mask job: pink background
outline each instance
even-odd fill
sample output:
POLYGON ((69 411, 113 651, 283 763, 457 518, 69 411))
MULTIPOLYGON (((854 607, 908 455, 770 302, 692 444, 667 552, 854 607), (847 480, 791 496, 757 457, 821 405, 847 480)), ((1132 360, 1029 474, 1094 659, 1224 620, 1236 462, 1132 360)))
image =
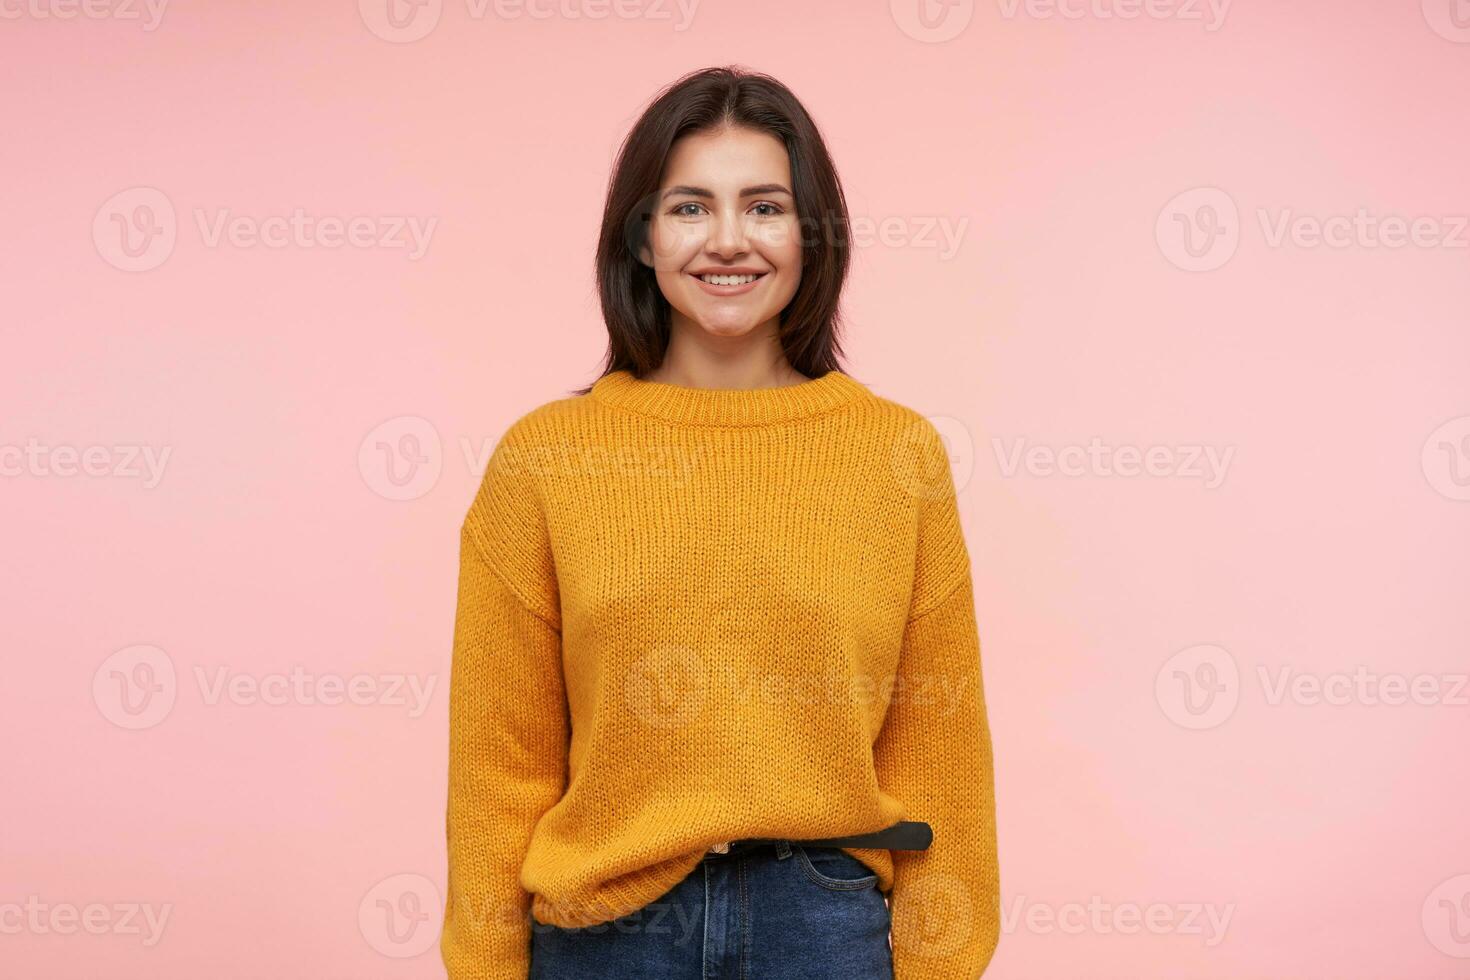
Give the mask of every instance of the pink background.
POLYGON ((592 379, 604 341, 590 269, 607 174, 616 145, 656 89, 690 68, 736 62, 777 75, 808 104, 831 143, 856 221, 888 225, 858 244, 847 298, 849 374, 932 417, 951 441, 972 557, 997 766, 1004 933, 987 978, 1447 978, 1470 976, 1470 791, 1466 785, 1470 539, 1470 279, 1465 112, 1470 40, 1445 3, 1314 0, 1208 7, 1159 1, 1132 20, 1109 16, 1128 0, 1074 0, 1069 8, 964 2, 926 29, 910 3, 703 2, 688 20, 670 3, 594 20, 591 0, 568 0, 549 18, 448 0, 393 28, 380 1, 169 4, 156 24, 141 5, 70 18, 63 0, 20 0, 4 8, 0 418, 5 761, 0 764, 0 975, 51 978, 436 978, 444 860, 446 705, 458 527, 488 450, 513 418, 592 379), (282 247, 210 237, 220 216, 258 220, 300 211, 314 221, 364 219, 365 245, 289 236, 282 247), (1339 247, 1273 233, 1279 220, 1358 215, 1429 221, 1422 242, 1395 247, 1360 231, 1339 247), (1068 455, 1094 440, 1157 451, 1154 475, 1008 465, 1016 446, 1068 455), (246 688, 215 697, 218 677, 253 686, 298 668, 314 682, 365 684, 363 703, 325 704, 315 687, 264 703, 246 688), (379 239, 401 215, 435 223, 422 255, 379 239), (1283 671, 1346 693, 1336 704, 1278 683, 1283 671), (1395 678, 1421 697, 1390 705, 1375 692, 1395 678), (152 938, 127 906, 170 916, 152 938), (158 480, 129 454, 169 452, 158 480), (1202 452, 1229 460, 1214 480, 1197 472, 1202 452), (124 241, 118 220, 164 232, 124 241))

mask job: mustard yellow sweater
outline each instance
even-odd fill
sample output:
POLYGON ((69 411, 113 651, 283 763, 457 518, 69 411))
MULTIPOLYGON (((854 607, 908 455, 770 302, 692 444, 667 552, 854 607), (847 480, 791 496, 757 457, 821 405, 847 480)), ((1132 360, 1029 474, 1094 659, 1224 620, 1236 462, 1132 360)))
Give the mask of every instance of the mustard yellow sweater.
POLYGON ((847 849, 876 872, 890 902, 896 980, 976 980, 999 941, 999 900, 992 767, 970 567, 946 448, 932 422, 837 370, 792 386, 750 390, 694 388, 647 381, 620 370, 600 378, 589 394, 551 401, 518 418, 499 440, 462 526, 451 679, 447 827, 448 889, 440 949, 450 980, 526 980, 531 920, 569 927, 602 923, 650 904, 694 870, 712 843, 746 837, 820 838, 876 831, 903 819, 928 821, 935 834, 929 850, 847 849))

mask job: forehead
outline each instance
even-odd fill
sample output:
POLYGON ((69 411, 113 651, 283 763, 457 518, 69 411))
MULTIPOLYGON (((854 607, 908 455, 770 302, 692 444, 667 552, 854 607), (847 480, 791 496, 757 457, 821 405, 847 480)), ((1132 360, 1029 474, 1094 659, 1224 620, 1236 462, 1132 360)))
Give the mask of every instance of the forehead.
POLYGON ((677 183, 697 183, 715 189, 728 189, 736 185, 771 182, 790 184, 790 165, 784 143, 768 133, 741 128, 709 132, 691 133, 675 141, 670 150, 662 182, 666 186, 677 183))

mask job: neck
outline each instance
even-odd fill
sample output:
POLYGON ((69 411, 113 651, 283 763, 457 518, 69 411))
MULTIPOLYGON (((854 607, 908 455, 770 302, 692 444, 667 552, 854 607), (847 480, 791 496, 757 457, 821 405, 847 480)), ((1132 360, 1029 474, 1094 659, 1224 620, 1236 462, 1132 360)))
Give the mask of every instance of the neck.
POLYGON ((662 363, 643 376, 644 380, 692 388, 735 390, 751 390, 782 387, 808 382, 811 378, 795 370, 787 359, 779 341, 777 321, 773 320, 739 337, 725 338, 701 328, 681 323, 677 316, 662 363))

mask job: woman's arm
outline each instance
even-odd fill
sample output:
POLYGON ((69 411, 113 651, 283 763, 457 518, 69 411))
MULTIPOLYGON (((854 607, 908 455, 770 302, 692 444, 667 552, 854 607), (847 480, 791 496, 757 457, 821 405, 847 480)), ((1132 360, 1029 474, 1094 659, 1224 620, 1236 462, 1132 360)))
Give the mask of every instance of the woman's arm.
POLYGON ((497 448, 461 531, 459 582, 450 678, 448 803, 446 818, 448 889, 440 947, 449 980, 525 980, 529 972, 531 895, 520 886, 519 874, 534 824, 561 796, 565 787, 568 727, 561 669, 560 627, 545 526, 527 470, 515 464, 515 454, 505 439, 497 448))
POLYGON ((904 804, 908 818, 930 822, 935 835, 931 847, 920 851, 893 850, 894 884, 890 897, 895 980, 977 980, 986 969, 1000 937, 1000 905, 991 742, 986 712, 970 563, 959 520, 949 459, 937 432, 926 420, 920 428, 919 451, 928 475, 910 486, 920 499, 915 589, 888 712, 873 751, 880 788, 904 804))

